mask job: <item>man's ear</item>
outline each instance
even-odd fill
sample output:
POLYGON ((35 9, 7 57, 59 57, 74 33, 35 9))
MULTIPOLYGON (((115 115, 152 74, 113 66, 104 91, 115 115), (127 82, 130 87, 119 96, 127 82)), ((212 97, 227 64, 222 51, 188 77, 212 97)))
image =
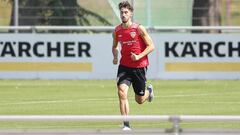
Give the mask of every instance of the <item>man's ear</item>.
POLYGON ((131 19, 133 16, 133 12, 131 10, 130 15, 131 19))

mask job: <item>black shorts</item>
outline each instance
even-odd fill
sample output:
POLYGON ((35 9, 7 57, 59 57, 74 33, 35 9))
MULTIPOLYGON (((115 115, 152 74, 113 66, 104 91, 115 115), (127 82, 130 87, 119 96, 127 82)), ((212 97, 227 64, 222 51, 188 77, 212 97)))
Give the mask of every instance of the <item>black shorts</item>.
POLYGON ((119 65, 118 69, 117 78, 117 85, 119 86, 121 84, 125 84, 129 86, 132 84, 134 91, 136 95, 144 96, 145 95, 146 83, 147 79, 146 78, 147 67, 141 68, 131 68, 120 65, 119 65))

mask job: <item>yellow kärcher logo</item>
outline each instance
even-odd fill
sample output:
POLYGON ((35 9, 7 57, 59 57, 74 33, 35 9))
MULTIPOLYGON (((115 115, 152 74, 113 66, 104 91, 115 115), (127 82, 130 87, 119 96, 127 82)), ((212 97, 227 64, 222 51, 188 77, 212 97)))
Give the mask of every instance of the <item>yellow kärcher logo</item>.
POLYGON ((88 62, 0 62, 0 71, 71 71, 69 72, 73 71, 78 72, 78 71, 85 72, 90 72, 93 70, 92 67, 92 63, 88 62))
POLYGON ((169 63, 165 63, 165 71, 170 72, 177 72, 194 71, 200 72, 209 71, 214 71, 218 72, 224 71, 229 72, 240 71, 240 62, 207 62, 167 62, 169 63))

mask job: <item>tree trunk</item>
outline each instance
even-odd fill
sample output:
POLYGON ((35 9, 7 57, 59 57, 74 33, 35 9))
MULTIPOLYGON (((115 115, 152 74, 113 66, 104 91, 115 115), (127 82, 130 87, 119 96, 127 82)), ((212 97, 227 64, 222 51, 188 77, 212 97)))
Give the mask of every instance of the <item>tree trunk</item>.
POLYGON ((210 16, 209 14, 210 20, 209 18, 210 22, 210 25, 213 26, 220 26, 221 24, 221 20, 220 5, 220 0, 210 0, 210 4, 211 6, 209 8, 209 12, 210 16))
POLYGON ((12 3, 11 16, 10 22, 10 26, 14 26, 14 24, 15 12, 14 13, 15 9, 15 4, 13 0, 10 2, 12 3))
MULTIPOLYGON (((218 0, 194 0, 193 8, 192 25, 195 26, 220 26, 221 24, 220 4, 220 1, 218 0)), ((194 30, 191 32, 196 33, 206 33, 215 32, 219 32, 221 31, 203 30, 194 30)))

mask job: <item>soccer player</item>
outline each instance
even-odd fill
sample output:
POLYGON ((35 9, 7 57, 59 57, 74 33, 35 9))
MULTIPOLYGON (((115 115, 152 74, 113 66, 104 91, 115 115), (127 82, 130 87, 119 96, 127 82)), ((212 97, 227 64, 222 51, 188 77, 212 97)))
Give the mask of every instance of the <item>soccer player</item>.
MULTIPOLYGON (((152 101, 154 96, 153 91, 153 87, 150 83, 146 88, 146 83, 147 79, 146 78, 147 66, 149 65, 148 54, 154 50, 154 46, 152 40, 144 27, 138 23, 132 22, 133 8, 128 1, 123 1, 119 3, 120 16, 122 23, 116 27, 113 33, 113 44, 112 48, 113 58, 113 64, 118 65, 118 43, 122 44, 121 45, 121 56, 120 63, 118 67, 117 80, 117 84, 121 115, 129 115, 129 105, 127 96, 129 87, 132 84, 135 94, 135 99, 138 104, 143 104, 147 99, 150 103, 152 101)), ((131 130, 130 125, 128 121, 123 121, 123 130, 131 130)))

